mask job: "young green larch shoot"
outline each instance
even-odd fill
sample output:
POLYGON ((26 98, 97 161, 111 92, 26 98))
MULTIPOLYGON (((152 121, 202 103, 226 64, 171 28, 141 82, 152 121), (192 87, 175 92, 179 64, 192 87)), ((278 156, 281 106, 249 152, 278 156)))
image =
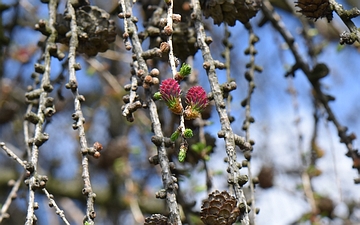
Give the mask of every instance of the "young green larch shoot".
POLYGON ((183 80, 183 79, 189 75, 190 75, 191 71, 191 69, 190 65, 189 65, 185 63, 183 63, 181 67, 179 72, 176 74, 175 79, 179 81, 183 80))
POLYGON ((185 158, 186 158, 186 154, 188 149, 187 145, 183 144, 180 146, 179 155, 178 153, 178 158, 179 162, 184 162, 185 158))
POLYGON ((170 136, 171 141, 175 142, 178 138, 180 136, 180 132, 181 131, 177 130, 176 131, 172 133, 171 138, 170 136))
POLYGON ((187 128, 186 130, 185 128, 184 134, 184 138, 189 138, 193 137, 193 131, 191 129, 187 128))

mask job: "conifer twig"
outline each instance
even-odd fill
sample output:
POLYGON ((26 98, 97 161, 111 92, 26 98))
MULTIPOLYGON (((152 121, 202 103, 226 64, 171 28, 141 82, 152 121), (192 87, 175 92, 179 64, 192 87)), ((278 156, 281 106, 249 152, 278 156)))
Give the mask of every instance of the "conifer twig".
POLYGON ((10 216, 7 212, 11 204, 13 199, 16 198, 17 193, 21 184, 23 181, 25 173, 23 173, 17 180, 13 185, 13 186, 7 198, 1 208, 0 213, 0 223, 5 219, 9 217, 10 216))
MULTIPOLYGON (((151 126, 154 133, 153 141, 156 146, 159 160, 159 164, 161 168, 162 180, 164 188, 161 192, 161 198, 165 198, 167 207, 170 213, 168 220, 170 224, 182 225, 180 213, 176 197, 176 192, 178 188, 175 177, 173 177, 170 168, 169 161, 165 147, 164 138, 158 113, 156 104, 152 98, 152 94, 150 88, 145 88, 145 95, 147 96, 146 103, 147 107, 150 113, 151 126)), ((131 0, 122 0, 118 3, 121 5, 124 14, 129 15, 123 19, 127 21, 128 30, 124 31, 129 35, 134 53, 134 60, 133 67, 135 71, 135 74, 142 75, 139 77, 144 77, 149 74, 148 68, 146 62, 143 57, 143 51, 135 22, 131 12, 125 11, 127 9, 132 9, 132 4, 131 0)), ((135 78, 133 74, 132 79, 132 85, 135 85, 135 78)), ((137 79, 136 82, 136 87, 135 92, 137 88, 137 79)))
MULTIPOLYGON (((57 32, 54 26, 56 22, 57 6, 57 0, 49 0, 48 4, 49 12, 49 17, 48 28, 51 33, 50 34, 46 41, 45 48, 43 55, 44 61, 44 65, 39 64, 35 64, 35 71, 43 74, 42 76, 39 88, 29 92, 26 95, 28 100, 39 98, 39 104, 36 115, 32 115, 36 120, 34 137, 28 140, 31 148, 27 168, 30 174, 27 180, 29 190, 27 214, 25 225, 32 225, 37 220, 34 213, 35 199, 35 191, 39 186, 39 179, 45 178, 44 176, 40 176, 37 169, 38 165, 39 147, 48 140, 49 136, 43 130, 45 124, 46 118, 52 116, 55 112, 53 105, 49 107, 48 103, 50 99, 47 92, 51 92, 53 88, 50 82, 51 58, 51 54, 50 52, 55 43, 57 32)), ((43 185, 45 185, 46 180, 43 180, 43 185)))
MULTIPOLYGON (((299 52, 298 48, 292 35, 281 20, 279 15, 275 12, 271 4, 268 0, 264 0, 261 8, 264 15, 267 19, 280 34, 283 38, 287 44, 295 59, 296 63, 296 68, 293 70, 301 69, 306 76, 313 87, 316 94, 316 97, 321 103, 325 109, 328 115, 328 120, 332 122, 335 126, 338 132, 338 136, 340 137, 340 142, 345 144, 348 151, 346 154, 347 156, 352 158, 354 162, 360 160, 360 156, 357 151, 353 147, 353 143, 352 143, 355 138, 355 134, 347 134, 347 127, 341 125, 330 106, 329 105, 329 101, 331 100, 331 96, 324 94, 320 81, 312 79, 312 71, 299 52)), ((360 164, 355 168, 358 170, 358 174, 360 174, 360 164)), ((360 178, 356 178, 354 183, 360 183, 360 178)))
MULTIPOLYGON (((243 220, 244 224, 250 224, 247 206, 247 202, 243 191, 241 181, 243 181, 246 175, 241 175, 239 169, 235 148, 236 147, 235 142, 236 136, 234 134, 230 125, 230 121, 227 113, 226 106, 223 98, 223 94, 217 76, 215 69, 215 61, 212 57, 208 46, 205 41, 206 34, 204 26, 202 22, 202 16, 200 4, 199 0, 192 0, 193 10, 193 18, 195 23, 195 27, 197 32, 197 43, 202 52, 203 59, 204 61, 203 66, 206 70, 208 76, 208 80, 210 84, 212 94, 214 98, 215 106, 218 113, 221 124, 221 131, 218 132, 218 137, 224 138, 225 142, 225 149, 228 156, 228 170, 229 174, 228 183, 233 187, 238 204, 243 204, 245 208, 244 213, 243 220)), ((252 149, 251 145, 247 145, 248 150, 252 149)), ((243 139, 239 135, 237 139, 243 139)))
POLYGON ((67 6, 68 13, 71 18, 70 22, 71 36, 69 44, 68 66, 69 74, 69 81, 66 85, 67 88, 71 90, 74 96, 74 108, 75 112, 73 113, 72 117, 75 121, 73 125, 73 129, 78 129, 79 135, 80 151, 82 155, 82 161, 81 159, 82 169, 82 178, 84 183, 84 187, 82 190, 83 195, 85 195, 87 199, 87 203, 86 214, 83 221, 89 225, 93 225, 96 214, 94 207, 94 203, 96 195, 93 191, 90 179, 89 164, 89 148, 87 143, 84 125, 85 121, 82 110, 81 106, 81 102, 85 101, 85 98, 79 94, 78 89, 78 85, 76 75, 76 70, 80 70, 80 65, 76 61, 76 50, 78 46, 78 26, 77 26, 75 10, 73 6, 69 0, 67 6))

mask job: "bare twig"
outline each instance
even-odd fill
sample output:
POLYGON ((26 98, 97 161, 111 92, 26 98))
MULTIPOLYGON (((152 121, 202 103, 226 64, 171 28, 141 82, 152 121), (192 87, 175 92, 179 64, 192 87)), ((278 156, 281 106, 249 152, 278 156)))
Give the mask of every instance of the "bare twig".
POLYGON ((193 10, 193 16, 197 33, 197 41, 198 45, 201 50, 204 61, 204 68, 206 69, 212 93, 214 98, 216 109, 220 118, 221 124, 221 131, 217 132, 219 137, 224 138, 225 142, 225 146, 226 152, 228 156, 228 160, 229 168, 228 166, 229 176, 228 183, 231 184, 234 190, 236 199, 238 200, 238 204, 245 204, 245 211, 243 219, 244 224, 250 224, 249 217, 247 207, 246 199, 244 193, 240 184, 241 177, 237 161, 236 162, 235 140, 235 136, 230 125, 230 121, 227 114, 226 107, 223 97, 222 91, 215 70, 215 62, 212 57, 208 46, 205 41, 206 34, 204 26, 202 22, 202 15, 200 6, 200 2, 197 0, 192 0, 193 10))
POLYGON ((46 189, 47 188, 43 188, 42 191, 44 192, 47 197, 49 201, 49 205, 50 207, 54 207, 56 211, 56 212, 66 225, 70 225, 70 224, 67 220, 65 216, 64 211, 59 208, 54 199, 52 195, 50 194, 49 193, 46 189))
MULTIPOLYGON (((261 8, 264 15, 271 23, 274 27, 281 35, 284 39, 293 55, 296 61, 296 69, 301 69, 307 77, 316 92, 316 96, 322 104, 326 111, 328 115, 328 120, 333 122, 338 132, 338 136, 340 137, 340 142, 344 143, 348 149, 347 156, 351 157, 355 161, 359 160, 360 156, 354 148, 352 142, 354 139, 352 134, 347 135, 347 127, 342 126, 338 120, 330 107, 328 103, 330 98, 323 92, 321 84, 319 80, 313 80, 311 76, 312 72, 308 65, 302 57, 299 52, 293 36, 291 34, 286 28, 281 20, 279 15, 274 11, 272 5, 268 0, 264 0, 261 8)), ((360 164, 356 169, 360 175, 360 164)), ((356 179, 355 182, 360 182, 360 180, 356 179)))
MULTIPOLYGON (((231 54, 232 43, 230 43, 230 39, 229 38, 231 34, 229 30, 228 31, 228 26, 229 25, 225 24, 224 27, 225 32, 223 42, 225 46, 225 48, 223 54, 225 61, 226 70, 226 74, 227 82, 231 82, 231 57, 230 52, 231 54)), ((233 98, 228 97, 227 100, 227 108, 229 114, 231 111, 231 99, 233 98)))
POLYGON ((25 169, 26 169, 26 162, 25 162, 18 157, 13 151, 6 146, 4 142, 0 142, 0 146, 7 154, 7 155, 16 161, 25 169))
POLYGON ((346 43, 347 44, 351 44, 355 42, 356 41, 360 42, 360 32, 359 30, 351 19, 355 17, 360 16, 360 10, 356 8, 354 8, 350 10, 345 10, 342 5, 338 3, 334 0, 329 0, 330 3, 335 11, 339 16, 344 23, 348 28, 350 31, 350 33, 345 32, 341 34, 340 44, 341 43, 342 44, 346 43))
MULTIPOLYGON (((164 139, 155 102, 152 99, 152 94, 150 89, 145 89, 145 93, 147 97, 147 105, 150 112, 150 118, 152 123, 152 127, 155 135, 161 142, 157 147, 159 162, 161 168, 162 178, 163 183, 166 193, 166 203, 170 213, 169 216, 169 223, 174 224, 181 225, 182 223, 180 218, 180 214, 176 197, 177 184, 170 170, 169 161, 164 143, 164 139)), ((135 70, 135 74, 139 74, 139 71, 142 76, 146 76, 148 73, 148 68, 144 59, 142 56, 143 50, 138 35, 136 26, 132 19, 130 12, 124 11, 122 12, 126 13, 130 13, 130 17, 123 19, 127 21, 128 27, 127 31, 130 36, 136 60, 133 66, 135 70)), ((119 2, 123 9, 132 9, 132 4, 131 0, 125 0, 125 2, 121 1, 119 2)), ((133 74, 132 79, 132 85, 136 85, 137 89, 137 81, 133 74)), ((134 91, 136 95, 136 88, 134 91)))
MULTIPOLYGON (((166 195, 167 205, 169 209, 170 213, 169 219, 172 224, 176 224, 181 225, 181 222, 179 210, 176 199, 176 194, 177 185, 174 179, 170 170, 169 161, 166 150, 165 145, 163 140, 161 144, 161 145, 157 147, 160 167, 162 168, 162 178, 165 189, 167 193, 166 195)), ((161 128, 161 126, 157 112, 157 109, 155 103, 151 98, 150 93, 146 93, 148 94, 148 105, 149 103, 150 116, 155 135, 157 138, 164 139, 163 134, 161 128)))
POLYGON ((35 65, 35 69, 43 72, 40 89, 36 89, 32 93, 28 93, 28 98, 33 96, 32 94, 39 90, 40 94, 39 99, 39 105, 38 110, 36 116, 38 120, 35 126, 35 133, 33 139, 29 140, 31 147, 31 153, 29 156, 28 154, 30 166, 29 164, 29 168, 31 168, 30 175, 28 179, 29 187, 29 192, 27 213, 25 225, 32 225, 36 219, 34 212, 35 198, 35 191, 37 182, 37 167, 38 161, 39 147, 48 139, 48 135, 45 133, 43 133, 43 127, 45 123, 46 116, 50 116, 56 111, 52 108, 47 105, 48 101, 48 92, 52 92, 52 87, 50 83, 51 54, 50 53, 52 47, 55 43, 57 32, 54 26, 56 21, 57 7, 57 0, 50 0, 48 4, 49 10, 49 18, 48 27, 51 32, 50 36, 46 39, 46 45, 43 57, 44 57, 44 65, 35 65))
MULTIPOLYGON (((141 103, 137 101, 135 99, 137 95, 138 83, 136 74, 132 74, 131 79, 131 86, 129 98, 129 102, 125 104, 122 114, 124 116, 131 122, 134 120, 132 113, 138 108, 140 107, 141 103)), ((131 11, 128 10, 131 9, 132 4, 124 1, 126 0, 120 0, 119 3, 122 9, 122 11, 124 15, 124 30, 125 32, 123 36, 124 36, 125 46, 126 44, 130 50, 131 43, 128 40, 129 35, 132 36, 132 33, 136 31, 132 30, 137 28, 136 27, 131 19, 129 19, 131 16, 131 11)), ((141 49, 141 44, 140 47, 141 49)))
MULTIPOLYGON (((169 58, 169 62, 172 73, 173 78, 175 78, 177 73, 176 64, 176 57, 174 56, 173 45, 173 14, 173 8, 174 2, 173 0, 169 0, 167 6, 168 6, 167 15, 167 24, 164 29, 166 35, 167 34, 168 36, 167 43, 169 47, 169 54, 168 52, 169 58)), ((180 117, 180 122, 179 126, 182 134, 185 132, 185 126, 184 115, 182 114, 178 117, 180 117)), ((182 102, 181 98, 179 98, 179 99, 179 103, 181 106, 182 102)), ((186 142, 186 139, 182 141, 186 142)), ((182 136, 183 139, 183 135, 182 136)))
POLYGON ((11 191, 8 196, 5 202, 2 206, 0 212, 0 222, 1 224, 2 220, 9 217, 9 214, 7 214, 7 210, 8 210, 12 202, 12 200, 16 198, 17 194, 17 192, 22 182, 23 182, 24 176, 25 173, 23 173, 14 184, 11 191))
POLYGON ((84 126, 85 118, 84 118, 81 106, 81 102, 85 100, 83 96, 79 94, 77 84, 76 73, 75 69, 80 69, 80 66, 76 62, 76 50, 78 46, 78 35, 77 33, 78 29, 76 19, 75 10, 70 1, 68 1, 67 6, 68 13, 71 17, 70 25, 71 31, 71 36, 69 46, 68 66, 69 74, 69 83, 65 84, 67 88, 71 89, 74 95, 74 104, 75 112, 72 116, 75 121, 73 125, 73 129, 78 129, 79 133, 80 144, 80 148, 82 156, 82 178, 84 183, 84 187, 81 192, 87 197, 87 204, 86 215, 83 221, 90 225, 93 225, 96 214, 94 208, 94 203, 96 195, 93 191, 90 179, 89 167, 88 150, 88 146, 86 138, 85 130, 84 126))
MULTIPOLYGON (((23 122, 24 141, 24 143, 26 147, 26 152, 28 157, 29 156, 31 155, 31 148, 29 144, 30 142, 29 143, 30 138, 30 134, 29 131, 30 133, 29 121, 25 120, 23 122)), ((31 112, 32 110, 33 105, 31 104, 29 104, 26 111, 26 114, 31 112)))
MULTIPOLYGON (((245 54, 250 54, 250 60, 247 64, 248 69, 245 73, 245 77, 248 82, 248 91, 246 99, 245 110, 245 119, 243 123, 243 129, 245 132, 246 141, 250 142, 250 124, 254 122, 254 118, 251 115, 251 102, 252 94, 255 88, 255 84, 254 77, 256 71, 261 72, 260 67, 255 64, 255 56, 256 54, 255 43, 257 43, 259 39, 255 34, 252 27, 249 22, 245 25, 247 29, 249 34, 249 42, 248 47, 245 51, 245 54)), ((257 221, 255 220, 257 209, 256 210, 254 184, 253 180, 254 178, 251 171, 251 163, 250 161, 251 157, 246 157, 247 161, 247 165, 250 182, 249 184, 250 188, 252 214, 253 220, 252 224, 255 225, 257 221)), ((251 153, 251 151, 248 151, 249 156, 251 153)))
POLYGON ((176 69, 176 64, 175 57, 173 51, 173 46, 172 37, 173 37, 172 33, 173 29, 173 4, 174 4, 173 0, 169 0, 167 6, 168 6, 167 15, 167 26, 163 29, 165 29, 165 33, 169 35, 168 38, 167 42, 169 46, 169 59, 170 67, 174 78, 177 72, 176 69), (169 32, 166 31, 168 30, 169 32))
MULTIPOLYGON (((3 219, 7 217, 6 211, 7 211, 12 201, 15 197, 20 185, 24 178, 24 172, 18 179, 15 183, 7 199, 1 209, 0 214, 0 224, 3 219)), ((29 166, 26 162, 26 161, 21 160, 16 154, 5 145, 6 144, 2 142, 1 141, 0 146, 9 156, 15 160, 26 170, 27 170, 27 174, 29 174, 29 166)), ((53 198, 53 196, 49 194, 47 190, 43 187, 43 192, 45 193, 48 198, 50 202, 50 205, 55 207, 57 213, 65 223, 65 224, 69 225, 69 222, 67 221, 65 216, 63 210, 60 210, 53 198)))

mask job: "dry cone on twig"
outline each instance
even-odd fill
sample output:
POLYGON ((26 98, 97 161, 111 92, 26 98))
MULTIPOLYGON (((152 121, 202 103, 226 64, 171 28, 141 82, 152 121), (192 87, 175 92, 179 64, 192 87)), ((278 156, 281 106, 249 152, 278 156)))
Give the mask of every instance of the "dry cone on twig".
POLYGON ((211 17, 213 18, 215 24, 219 25, 224 22, 231 26, 234 26, 237 20, 245 24, 253 17, 255 16, 258 11, 261 4, 259 0, 202 0, 200 1, 203 13, 206 18, 211 17))

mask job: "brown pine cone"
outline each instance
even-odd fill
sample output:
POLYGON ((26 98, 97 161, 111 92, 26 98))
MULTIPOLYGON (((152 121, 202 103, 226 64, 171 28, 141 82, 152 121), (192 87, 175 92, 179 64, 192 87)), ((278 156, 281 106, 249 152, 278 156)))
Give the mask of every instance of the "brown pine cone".
MULTIPOLYGON (((78 36, 79 42, 77 50, 81 53, 84 53, 89 56, 95 56, 99 52, 105 52, 109 48, 109 44, 115 41, 116 35, 115 26, 115 22, 109 19, 110 15, 104 10, 94 6, 85 5, 75 9, 76 15, 76 20, 78 28, 78 36)), ((58 36, 57 41, 68 46, 70 38, 67 34, 70 30, 70 22, 65 12, 64 14, 57 14, 57 21, 55 26, 58 32, 58 36)))
POLYGON ((259 185, 260 187, 265 189, 273 187, 274 183, 274 168, 271 166, 263 166, 260 171, 259 176, 258 174, 259 185))
POLYGON ((234 26, 237 20, 243 23, 247 23, 251 18, 255 16, 260 7, 260 3, 261 4, 259 0, 202 0, 200 1, 204 16, 207 18, 212 17, 214 21, 214 24, 220 25, 223 22, 227 23, 230 26, 234 26))
MULTIPOLYGON (((194 56, 198 50, 196 43, 196 31, 193 23, 187 21, 187 17, 182 17, 182 21, 177 23, 173 23, 173 45, 174 55, 178 58, 184 63, 189 56, 194 56)), ((164 32, 163 24, 160 23, 159 19, 156 19, 156 16, 154 16, 155 19, 151 19, 146 25, 146 30, 147 34, 150 38, 150 44, 149 48, 160 47, 161 43, 167 41, 168 36, 164 32)), ((162 9, 160 18, 167 18, 167 11, 162 9)), ((168 54, 162 54, 163 60, 168 61, 168 54)))
POLYGON ((221 192, 221 193, 217 190, 211 193, 210 193, 208 198, 204 202, 200 213, 201 219, 206 225, 232 225, 240 215, 240 211, 237 206, 237 202, 235 198, 225 191, 221 192))
POLYGON ((167 217, 164 216, 160 214, 154 214, 152 215, 150 216, 152 217, 147 217, 145 220, 145 221, 144 225, 167 225, 167 217))
POLYGON ((309 18, 315 19, 315 21, 320 18, 326 17, 329 23, 331 21, 333 17, 332 12, 330 5, 329 0, 299 0, 298 2, 294 2, 297 4, 295 6, 300 8, 299 12, 309 18))

